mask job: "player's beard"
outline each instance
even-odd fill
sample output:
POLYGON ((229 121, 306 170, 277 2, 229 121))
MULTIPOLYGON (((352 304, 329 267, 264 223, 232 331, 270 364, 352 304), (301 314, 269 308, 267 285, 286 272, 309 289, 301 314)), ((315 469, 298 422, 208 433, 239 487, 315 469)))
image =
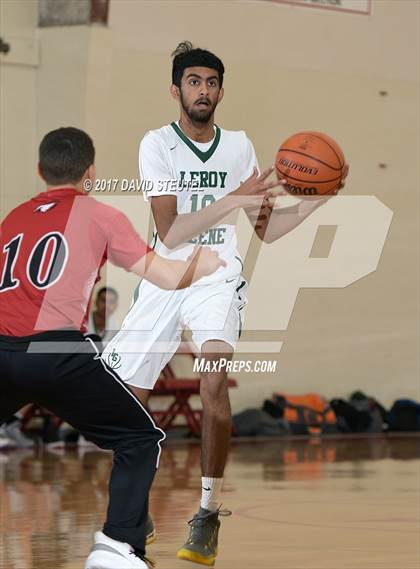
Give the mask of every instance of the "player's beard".
POLYGON ((183 97, 182 91, 180 91, 180 97, 182 108, 193 123, 198 123, 205 124, 209 122, 213 115, 217 106, 218 102, 213 103, 213 105, 209 99, 207 99, 211 105, 205 109, 199 111, 193 108, 193 103, 189 108, 187 105, 183 97))

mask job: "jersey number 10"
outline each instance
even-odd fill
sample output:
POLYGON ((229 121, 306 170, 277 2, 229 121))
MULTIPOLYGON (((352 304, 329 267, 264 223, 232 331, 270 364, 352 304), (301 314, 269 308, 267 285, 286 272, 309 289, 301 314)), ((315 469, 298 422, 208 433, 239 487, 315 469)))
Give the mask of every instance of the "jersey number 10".
MULTIPOLYGON (((213 195, 209 194, 205 194, 207 195, 202 196, 201 203, 201 208, 199 209, 203 209, 209 205, 215 202, 216 200, 213 195)), ((198 201, 199 197, 196 193, 191 196, 191 211, 192 213, 197 211, 198 209, 198 201)))
MULTIPOLYGON (((47 289, 58 281, 63 273, 68 259, 68 245, 63 235, 58 232, 52 232, 43 236, 34 246, 28 258, 26 265, 26 275, 30 283, 39 290, 47 289)), ((19 234, 10 241, 3 247, 3 251, 6 255, 6 259, 5 264, 0 282, 0 292, 17 288, 20 284, 20 280, 13 275, 19 256, 24 234, 19 234)))

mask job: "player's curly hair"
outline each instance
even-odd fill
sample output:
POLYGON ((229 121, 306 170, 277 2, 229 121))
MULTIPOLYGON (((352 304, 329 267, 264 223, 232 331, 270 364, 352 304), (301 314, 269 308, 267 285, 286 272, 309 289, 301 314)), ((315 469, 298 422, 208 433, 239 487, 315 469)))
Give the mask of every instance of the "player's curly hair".
POLYGON ((220 86, 223 84, 223 77, 225 69, 221 60, 215 55, 207 50, 198 48, 194 48, 193 44, 189 41, 182 41, 171 54, 173 58, 172 75, 172 83, 179 88, 181 85, 181 80, 185 69, 193 66, 206 67, 218 71, 220 86))

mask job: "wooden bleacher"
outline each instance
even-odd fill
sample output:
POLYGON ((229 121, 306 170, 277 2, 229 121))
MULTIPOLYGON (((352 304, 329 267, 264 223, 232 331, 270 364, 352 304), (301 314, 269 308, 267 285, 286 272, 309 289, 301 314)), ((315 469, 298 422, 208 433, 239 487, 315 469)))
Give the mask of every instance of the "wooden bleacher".
MULTIPOLYGON (((200 379, 188 377, 176 377, 176 376, 170 363, 165 366, 161 374, 150 397, 173 397, 173 399, 165 410, 152 410, 151 413, 157 424, 162 430, 166 431, 173 427, 176 420, 180 417, 184 418, 192 436, 200 437, 201 431, 202 409, 193 409, 191 399, 195 396, 200 396, 200 379)), ((194 355, 192 350, 187 348, 177 352, 177 355, 182 354, 194 359, 194 355)), ((232 378, 228 378, 228 387, 233 388, 237 386, 236 380, 232 378)))

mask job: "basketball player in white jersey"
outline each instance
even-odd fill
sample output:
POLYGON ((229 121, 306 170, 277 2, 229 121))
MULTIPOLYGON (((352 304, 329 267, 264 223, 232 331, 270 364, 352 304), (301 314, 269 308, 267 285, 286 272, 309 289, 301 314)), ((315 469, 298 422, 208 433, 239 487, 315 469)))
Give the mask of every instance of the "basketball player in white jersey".
POLYGON ((234 220, 226 217, 243 207, 252 221, 260 220, 254 229, 262 239, 270 232, 270 242, 293 229, 323 201, 319 200, 288 208, 288 214, 272 227, 267 227, 272 208, 267 200, 268 191, 280 183, 267 181, 272 168, 260 175, 253 146, 243 131, 227 131, 214 124, 214 112, 223 97, 223 81, 224 67, 220 59, 206 50, 194 49, 190 42, 183 42, 174 52, 171 93, 180 106, 180 120, 148 132, 140 143, 139 163, 146 199, 150 201, 156 227, 152 245, 158 254, 169 259, 187 259, 196 244, 207 245, 216 250, 227 265, 184 291, 167 292, 146 281, 141 281, 135 293, 133 303, 120 331, 108 345, 102 356, 144 403, 158 378, 160 372, 176 352, 183 328, 190 328, 198 355, 211 363, 211 371, 201 374, 201 397, 203 409, 201 466, 202 470, 202 497, 199 510, 190 523, 190 535, 186 543, 177 553, 179 558, 207 565, 215 565, 220 515, 231 515, 228 511, 220 509, 223 477, 231 434, 231 417, 226 371, 212 366, 222 358, 231 359, 241 330, 241 313, 245 304, 246 283, 241 276, 243 264, 237 248, 234 220), (261 213, 253 216, 251 209, 261 213))

